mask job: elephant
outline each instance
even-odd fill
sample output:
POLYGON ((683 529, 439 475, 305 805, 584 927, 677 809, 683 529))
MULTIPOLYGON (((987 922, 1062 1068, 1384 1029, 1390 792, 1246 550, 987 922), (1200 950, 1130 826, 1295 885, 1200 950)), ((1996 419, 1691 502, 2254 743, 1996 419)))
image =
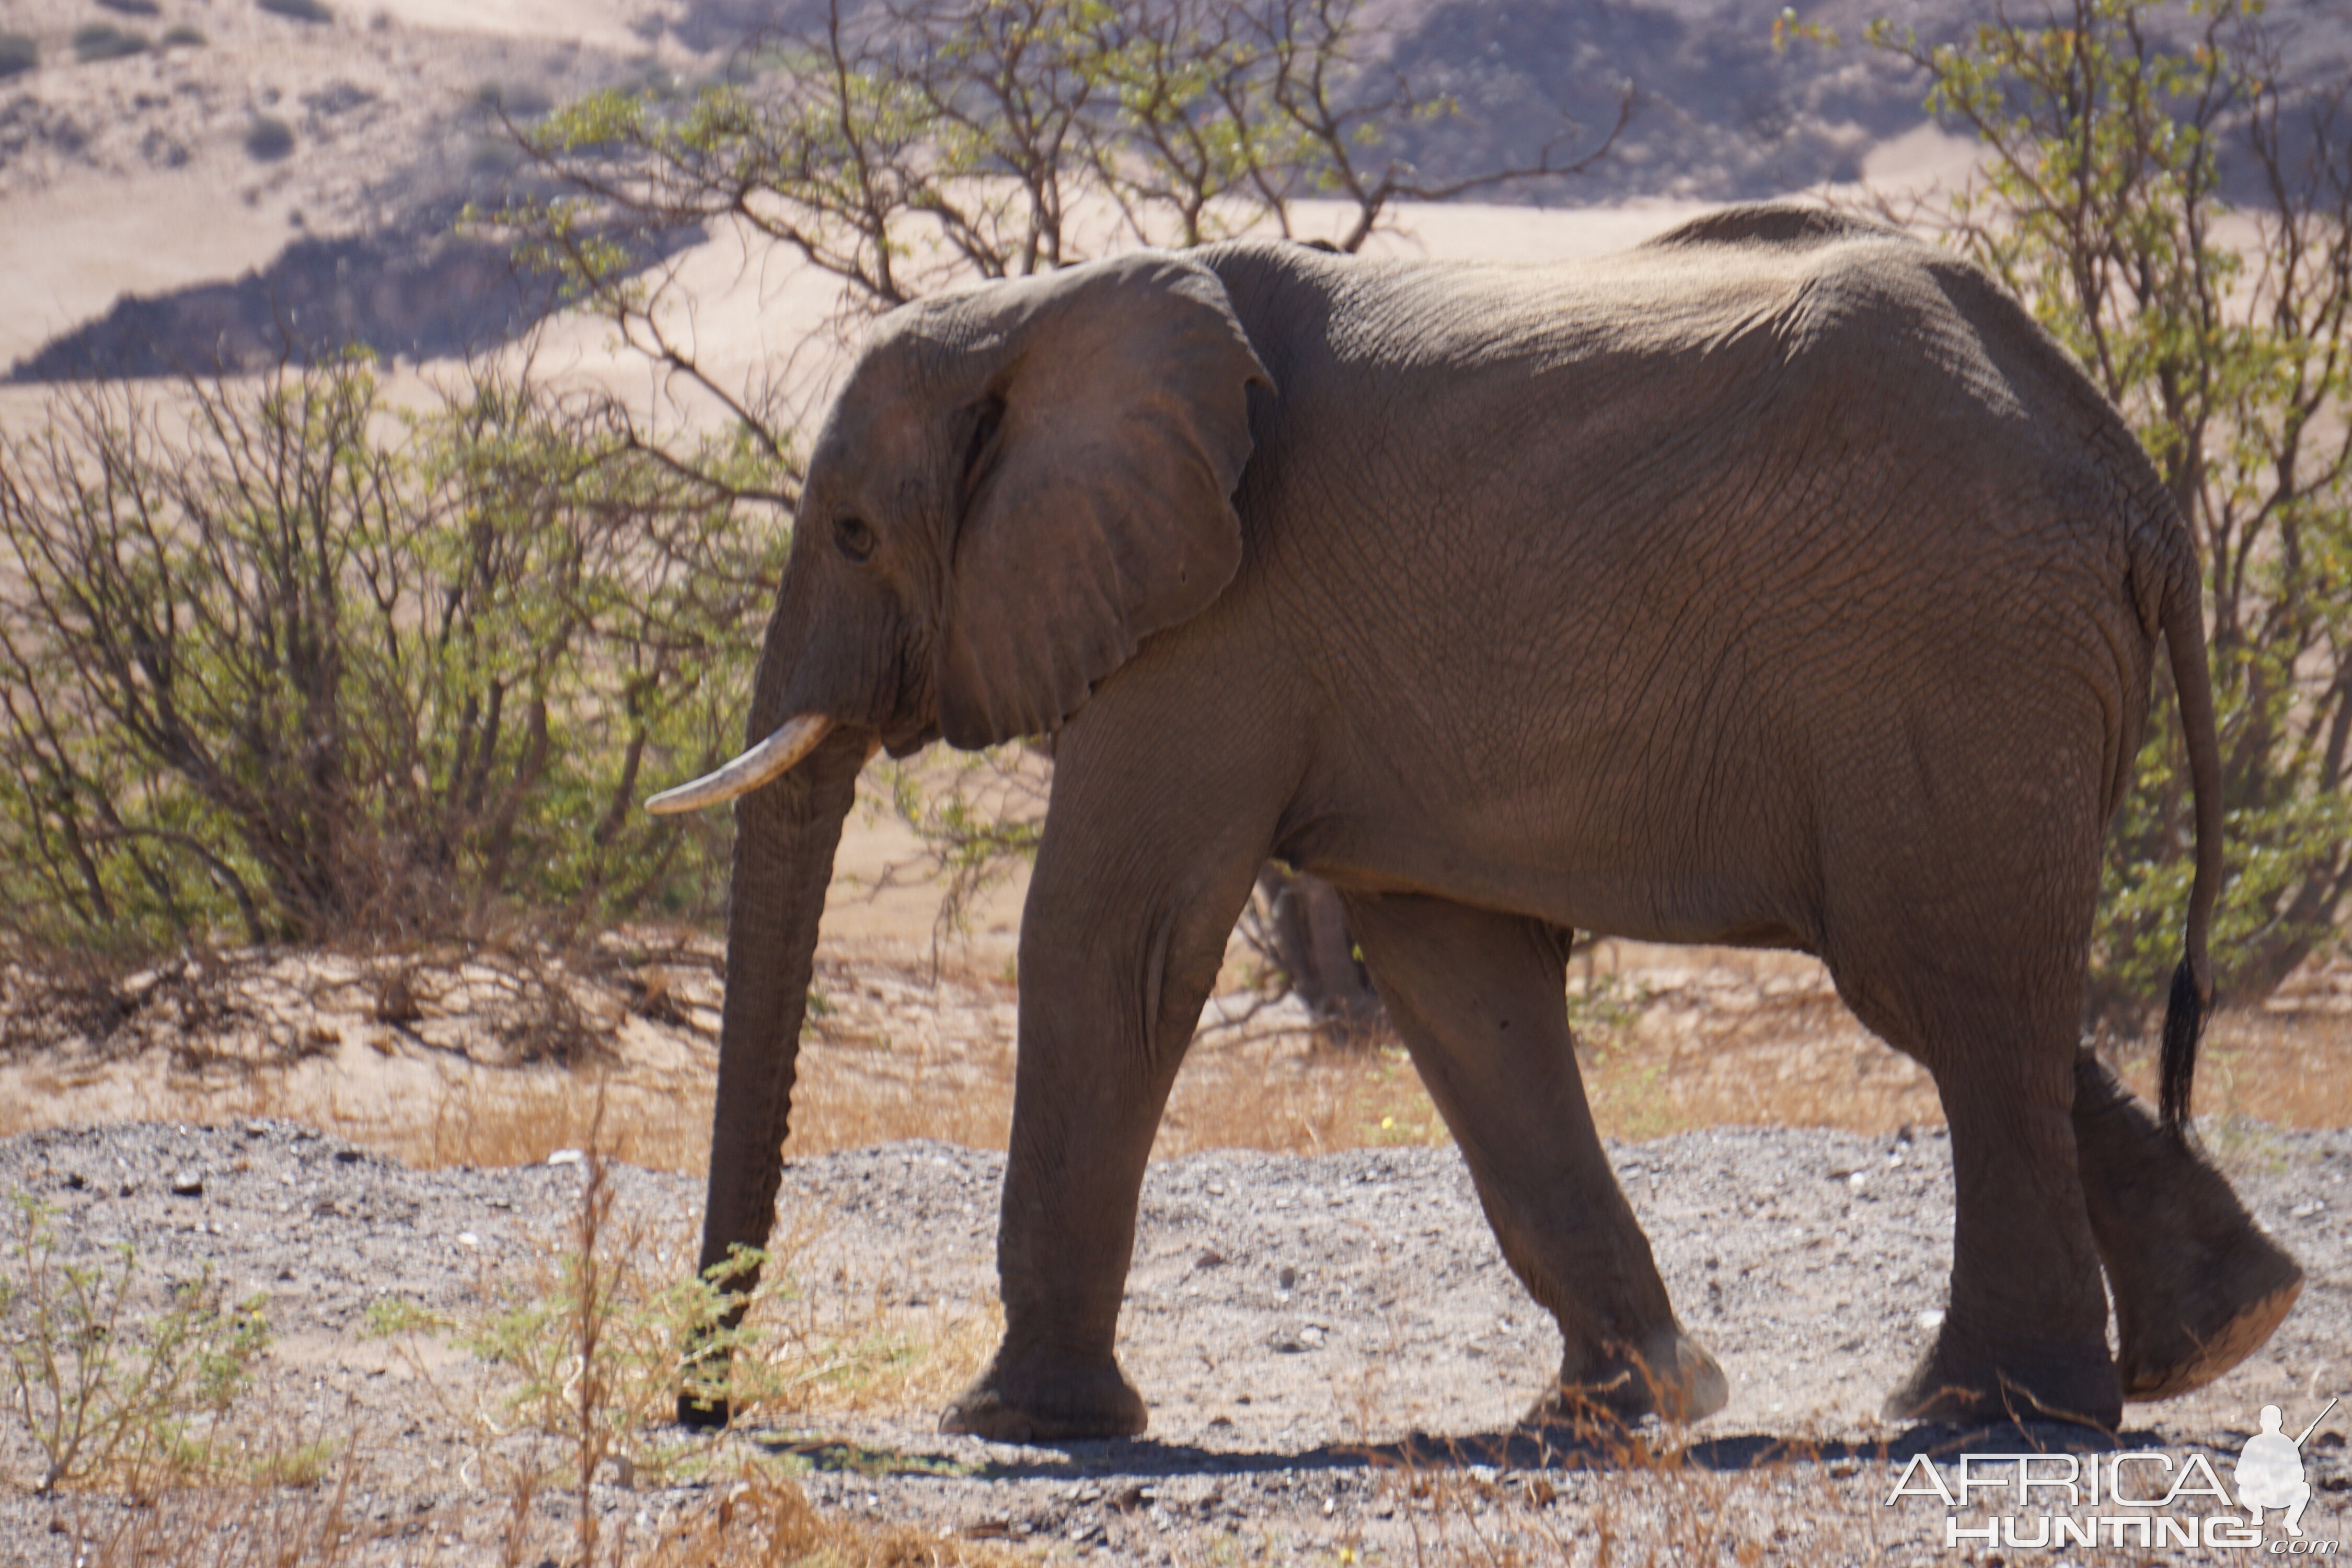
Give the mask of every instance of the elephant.
MULTIPOLYGON (((1533 263, 1367 258, 1268 238, 1125 255, 919 300, 874 324, 813 446, 739 758, 647 804, 666 811, 736 801, 738 828, 703 1266, 770 1232, 818 917, 857 772, 872 755, 1052 734, 1056 768, 1019 936, 1015 1092, 997 1240, 1004 1333, 991 1363, 943 1413, 943 1431, 1047 1443, 1142 1432, 1148 1410, 1115 1351, 1147 1152, 1238 914, 1269 858, 1333 884, 1384 1007, 1460 1149, 1504 1257, 1562 1334, 1561 1365, 1528 1418, 1697 1421, 1727 1401, 1721 1366, 1683 1327, 1594 1128, 1567 1025, 1563 975, 1575 931, 1817 954, 1854 1015, 1931 1074, 1949 1126, 1957 1202, 1947 1315, 1885 1410, 1900 1420, 2059 1419, 2114 1431, 2124 1404, 2200 1387, 2259 1347, 2294 1305, 2303 1273, 2256 1226, 2188 1131, 2198 1031, 2212 1003, 2208 936, 2221 869, 2220 773, 2194 545, 2171 499, 2117 413, 2021 307, 1966 260, 1868 220, 1785 203, 1717 210, 1614 257, 1533 263), (2166 648, 2195 783, 2195 874, 2166 1020, 2159 1115, 2119 1087, 2078 1029, 2105 831, 2133 776, 2159 639, 2166 648)), ((725 1407, 681 1398, 683 1419, 723 1420, 725 1407)))

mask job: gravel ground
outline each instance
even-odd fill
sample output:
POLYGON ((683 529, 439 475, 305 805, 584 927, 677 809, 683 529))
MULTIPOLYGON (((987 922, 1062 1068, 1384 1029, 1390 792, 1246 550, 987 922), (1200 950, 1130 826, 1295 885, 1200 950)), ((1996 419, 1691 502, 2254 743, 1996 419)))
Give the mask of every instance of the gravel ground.
MULTIPOLYGON (((1873 1139, 1826 1131, 1718 1128, 1611 1150, 1687 1327, 1717 1353, 1734 1383, 1730 1407, 1687 1436, 1684 1464, 1657 1468, 1642 1455, 1677 1447, 1675 1434, 1556 1450, 1511 1429, 1558 1361, 1557 1333, 1508 1275, 1453 1151, 1400 1147, 1304 1158, 1224 1151, 1151 1167, 1122 1333, 1124 1364, 1153 1405, 1152 1433, 1140 1441, 1026 1449, 934 1435, 935 1394, 851 1409, 760 1440, 803 1457, 807 1492, 825 1509, 1118 1562, 1215 1561, 1224 1554, 1375 1562, 1512 1544, 1688 1552, 1754 1542, 1765 1561, 1939 1560, 1943 1509, 1909 1500, 1889 1510, 1885 1462, 1967 1435, 1884 1428, 1870 1413, 1918 1351, 1943 1300, 1952 1214, 1948 1151, 1940 1132, 1873 1139)), ((577 1209, 582 1166, 417 1172, 284 1121, 206 1128, 136 1125, 28 1134, 0 1144, 0 1192, 21 1188, 53 1207, 65 1252, 135 1242, 145 1271, 177 1281, 211 1270, 239 1294, 264 1294, 275 1340, 259 1388, 280 1434, 362 1435, 351 1512, 372 1524, 389 1561, 492 1562, 500 1498, 459 1412, 492 1374, 461 1351, 428 1341, 410 1359, 362 1333, 371 1304, 386 1296, 461 1312, 487 1280, 515 1278, 577 1209)), ((917 1142, 799 1161, 787 1169, 782 1209, 802 1238, 793 1270, 810 1295, 899 1323, 958 1323, 975 1344, 992 1276, 998 1154, 917 1142)), ((2264 1402, 2281 1403, 2294 1430, 2352 1384, 2352 1133, 2234 1129, 2215 1144, 2252 1208, 2310 1273, 2301 1305, 2263 1352, 2196 1397, 2127 1411, 2126 1444, 2233 1457, 2264 1402)), ((0 1561, 40 1565, 92 1560, 75 1544, 121 1511, 106 1500, 47 1500, 16 1491, 0 1500, 0 1561)), ((698 1184, 617 1167, 620 1213, 669 1240, 689 1237, 698 1184)), ((2315 1537, 2352 1537, 2343 1406, 2307 1447, 2317 1493, 2304 1527, 2315 1537)), ((704 1497, 702 1487, 603 1487, 598 1506, 652 1536, 704 1497)), ((21 1482, 36 1458, 21 1420, 6 1419, 5 1458, 21 1482)))

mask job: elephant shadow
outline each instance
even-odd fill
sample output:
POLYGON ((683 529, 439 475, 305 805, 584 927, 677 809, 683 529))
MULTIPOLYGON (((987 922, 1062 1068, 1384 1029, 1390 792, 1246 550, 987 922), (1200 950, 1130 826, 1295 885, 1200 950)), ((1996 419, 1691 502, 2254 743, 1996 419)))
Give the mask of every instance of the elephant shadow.
POLYGON ((1206 1448, 1191 1443, 1139 1437, 1022 1446, 1016 1458, 1002 1458, 1007 1446, 992 1444, 992 1457, 976 1465, 964 1448, 919 1453, 822 1439, 780 1439, 762 1445, 819 1470, 921 1472, 976 1480, 1072 1481, 1387 1470, 1401 1474, 1484 1468, 1500 1471, 1594 1470, 1623 1472, 1689 1469, 1728 1474, 1789 1465, 1905 1465, 1921 1454, 1940 1461, 1978 1455, 2087 1453, 2157 1447, 2162 1440, 2155 1431, 2106 1432, 2069 1422, 2000 1422, 1987 1424, 1920 1423, 1888 1439, 1864 1442, 1755 1431, 1682 1443, 1654 1421, 1626 1431, 1527 1426, 1465 1436, 1412 1435, 1389 1442, 1330 1444, 1297 1451, 1206 1448))

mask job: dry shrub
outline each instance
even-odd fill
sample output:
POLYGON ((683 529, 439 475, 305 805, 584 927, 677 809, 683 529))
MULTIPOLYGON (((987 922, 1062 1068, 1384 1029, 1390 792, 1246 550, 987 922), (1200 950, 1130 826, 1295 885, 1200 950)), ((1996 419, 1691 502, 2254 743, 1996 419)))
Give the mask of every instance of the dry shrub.
MULTIPOLYGON (((191 377, 160 395, 113 383, 76 383, 47 400, 38 431, 0 444, 0 931, 15 948, 161 952, 218 943, 490 941, 519 927, 565 936, 643 915, 698 918, 723 882, 727 824, 656 820, 634 810, 643 777, 690 774, 732 746, 732 694, 743 689, 787 533, 749 505, 682 480, 520 369, 468 366, 415 411, 393 406, 370 360, 355 353, 251 377, 191 377)), ((768 461, 724 442, 704 454, 756 489, 768 461)))
POLYGON ((93 1568, 334 1568, 362 1560, 360 1526, 348 1511, 352 1473, 347 1469, 334 1486, 322 1491, 237 1488, 174 1493, 107 1521, 85 1516, 68 1527, 73 1563, 93 1568))
POLYGON ((698 1103, 683 1107, 671 1093, 601 1076, 593 1079, 561 1071, 536 1070, 526 1073, 479 1071, 451 1074, 425 1127, 414 1130, 368 1129, 346 1125, 335 1130, 422 1168, 455 1166, 492 1167, 542 1163, 558 1151, 585 1147, 603 1101, 603 1137, 614 1158, 648 1169, 696 1174, 707 1169, 709 1143, 709 1116, 698 1103))
POLYGON ((821 1514, 798 1488, 766 1467, 748 1468, 741 1478, 699 1507, 677 1533, 638 1559, 632 1568, 702 1568, 716 1562, 761 1568, 817 1563, 850 1568, 958 1568, 1031 1563, 1031 1556, 906 1526, 864 1524, 821 1514))
MULTIPOLYGON (((521 1477, 470 1507, 441 1507, 390 1525, 369 1521, 352 1508, 355 1472, 346 1471, 332 1487, 303 1491, 235 1489, 173 1494, 148 1507, 89 1510, 64 1524, 71 1562, 88 1568, 441 1568, 492 1563, 507 1568, 567 1561, 564 1524, 549 1517, 530 1479, 521 1477)), ((1031 1561, 1001 1549, 906 1526, 877 1524, 821 1513, 774 1465, 753 1460, 681 1512, 646 1531, 633 1530, 629 1509, 616 1510, 614 1530, 590 1568, 771 1568, 819 1563, 845 1568, 986 1568, 1031 1561)))

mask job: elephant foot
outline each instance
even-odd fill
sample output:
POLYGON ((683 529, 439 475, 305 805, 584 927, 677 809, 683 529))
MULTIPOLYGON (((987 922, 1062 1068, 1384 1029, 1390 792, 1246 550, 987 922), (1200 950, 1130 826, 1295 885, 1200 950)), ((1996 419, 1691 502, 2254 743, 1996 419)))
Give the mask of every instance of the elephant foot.
POLYGON ((1564 1364, 1559 1384, 1537 1402, 1525 1419, 1526 1425, 1545 1426, 1599 1417, 1627 1425, 1652 1413, 1673 1423, 1694 1423, 1722 1409, 1728 1401, 1728 1382, 1718 1363, 1706 1349, 1677 1329, 1670 1327, 1651 1336, 1641 1352, 1622 1344, 1598 1351, 1586 1351, 1564 1364))
POLYGON ((2077 1057, 2074 1121, 2090 1216, 2114 1303, 2118 1342, 2117 1370, 2126 1399, 2147 1402, 2187 1393, 2221 1375, 2262 1345, 2295 1303, 2305 1276, 2293 1258, 2260 1229, 2221 1173, 2192 1145, 2168 1132, 2087 1049, 2077 1057))
POLYGON ((997 1442, 1026 1444, 1131 1436, 1143 1433, 1148 1424, 1148 1409, 1142 1397, 1115 1364, 1095 1367, 1042 1366, 1032 1363, 1009 1367, 1001 1354, 993 1364, 953 1400, 939 1420, 941 1433, 969 1435, 997 1442))
POLYGON ((2150 1311, 2151 1291, 2128 1303, 2118 1290, 2118 1372, 2125 1398, 2151 1402, 2185 1394, 2214 1381, 2262 1346, 2295 1304, 2304 1284, 2305 1274, 2292 1258, 2259 1232, 2249 1229, 2216 1268, 2191 1289, 2164 1299, 2166 1310, 2150 1311))
POLYGON ((1881 1415, 1890 1421, 1933 1421, 1966 1425, 2053 1420, 2115 1433, 2121 1421, 2121 1389, 2104 1344, 2072 1352, 2055 1349, 2000 1350, 1948 1318, 1912 1373, 1885 1399, 1881 1415))

